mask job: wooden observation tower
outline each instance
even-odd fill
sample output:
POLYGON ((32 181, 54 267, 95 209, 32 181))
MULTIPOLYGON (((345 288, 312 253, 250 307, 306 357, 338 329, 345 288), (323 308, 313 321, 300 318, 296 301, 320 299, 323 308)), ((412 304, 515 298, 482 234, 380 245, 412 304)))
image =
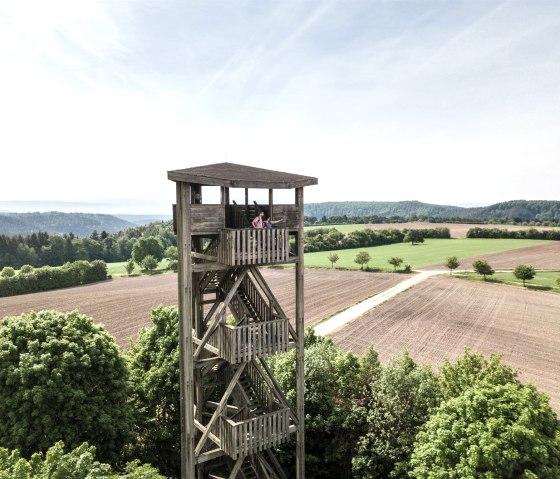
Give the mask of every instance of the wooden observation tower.
POLYGON ((227 163, 168 171, 168 178, 176 182, 177 202, 174 214, 179 249, 179 280, 182 479, 247 479, 252 478, 287 479, 271 449, 287 441, 292 433, 296 433, 296 470, 298 479, 304 479, 304 387, 303 364, 304 357, 303 258, 303 191, 305 186, 318 184, 316 178, 227 163), (260 272, 259 265, 295 263, 295 330, 260 272), (296 383, 297 397, 295 408, 289 404, 266 362, 267 356, 287 351, 296 348, 296 383), (293 204, 274 204, 274 189, 294 189, 293 204), (276 223, 273 228, 254 229, 250 223, 262 211, 276 223), (268 189, 268 204, 249 203, 249 189, 268 189), (212 186, 220 204, 206 204, 203 197, 212 186), (245 198, 238 204, 229 197, 236 192, 245 198))

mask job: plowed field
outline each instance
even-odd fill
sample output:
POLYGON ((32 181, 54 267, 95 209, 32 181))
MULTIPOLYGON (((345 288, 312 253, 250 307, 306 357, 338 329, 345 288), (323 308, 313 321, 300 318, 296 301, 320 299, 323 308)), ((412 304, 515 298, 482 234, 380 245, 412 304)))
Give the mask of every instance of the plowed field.
POLYGON ((505 362, 521 371, 521 378, 536 385, 542 391, 550 395, 553 407, 560 411, 560 301, 560 294, 526 290, 520 288, 444 277, 433 277, 394 298, 347 325, 333 334, 335 341, 344 349, 361 354, 371 345, 379 352, 382 362, 407 349, 418 362, 440 365, 444 358, 453 359, 462 354, 465 346, 487 354, 494 352, 502 353, 505 362))
MULTIPOLYGON (((472 269, 472 262, 479 259, 486 260, 496 270, 511 270, 520 264, 527 264, 531 265, 537 269, 560 270, 560 241, 553 241, 545 244, 496 253, 489 254, 472 257, 461 260, 460 269, 472 269)), ((441 264, 421 268, 424 270, 446 270, 446 268, 441 264)))
MULTIPOLYGON (((17 315, 33 310, 52 309, 62 311, 77 309, 105 325, 110 333, 115 336, 120 346, 125 347, 136 337, 140 328, 150 325, 149 313, 151 309, 159 305, 177 305, 177 274, 165 274, 161 275, 120 278, 85 286, 5 298, 0 298, 0 317, 17 315)), ((335 313, 364 299, 387 289, 404 279, 402 275, 386 273, 368 273, 353 271, 321 270, 305 270, 305 325, 311 325, 335 313)), ((288 317, 293 318, 295 314, 294 288, 295 280, 295 269, 262 269, 263 274, 288 317)))
MULTIPOLYGON (((449 228, 450 232, 452 238, 466 238, 466 235, 469 229, 477 227, 487 229, 505 229, 512 231, 526 230, 535 227, 517 225, 487 224, 467 224, 445 223, 415 222, 411 222, 407 223, 370 224, 369 223, 366 227, 373 230, 394 228, 399 229, 429 229, 439 227, 444 227, 449 228)), ((556 227, 537 227, 536 229, 540 231, 557 230, 560 228, 556 227)), ((361 225, 356 225, 356 229, 360 229, 361 225)))

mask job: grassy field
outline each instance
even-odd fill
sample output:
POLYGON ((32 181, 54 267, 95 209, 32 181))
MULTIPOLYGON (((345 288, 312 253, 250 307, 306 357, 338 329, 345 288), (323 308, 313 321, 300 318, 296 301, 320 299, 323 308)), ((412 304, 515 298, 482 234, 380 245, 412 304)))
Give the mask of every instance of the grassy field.
MULTIPOLYGON (((528 288, 549 290, 560 291, 556 281, 560 276, 560 271, 538 271, 534 279, 526 282, 528 288)), ((487 282, 501 283, 519 286, 523 286, 523 282, 515 277, 512 272, 499 272, 487 278, 487 282)), ((454 275, 460 278, 471 280, 476 280, 483 281, 483 277, 473 272, 474 273, 458 273, 454 275)))
MULTIPOLYGON (((447 257, 456 256, 460 259, 486 254, 512 250, 547 243, 547 241, 533 240, 503 239, 428 239, 422 244, 413 245, 402 243, 383 246, 342 250, 336 251, 340 258, 335 266, 340 268, 359 269, 359 265, 353 262, 358 251, 367 251, 372 258, 367 266, 391 271, 392 267, 387 263, 387 259, 393 256, 404 258, 404 264, 409 264, 414 268, 443 263, 447 257)), ((331 266, 327 258, 330 252, 309 253, 305 255, 305 267, 323 267, 327 268, 331 266)), ((470 268, 471 264, 459 266, 470 268)))
MULTIPOLYGON (((125 271, 126 262, 116 262, 114 263, 107 263, 108 274, 112 276, 112 277, 127 276, 126 269, 125 271)), ((168 263, 168 259, 163 259, 159 264, 155 272, 163 272, 167 270, 168 263)), ((132 274, 135 275, 143 274, 138 265, 136 264, 132 274)))

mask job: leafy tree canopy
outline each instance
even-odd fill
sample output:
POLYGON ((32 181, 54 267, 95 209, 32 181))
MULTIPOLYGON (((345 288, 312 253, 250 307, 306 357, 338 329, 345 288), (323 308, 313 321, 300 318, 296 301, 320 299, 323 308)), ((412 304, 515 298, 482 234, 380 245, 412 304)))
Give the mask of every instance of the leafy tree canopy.
POLYGON ((418 479, 476 478, 509 479, 517 478, 528 479, 555 479, 560 477, 560 432, 556 416, 550 407, 546 396, 538 392, 531 386, 510 383, 501 385, 482 385, 467 390, 462 394, 443 403, 430 418, 423 431, 419 432, 411 461, 412 469, 411 476, 418 479))
POLYGON ((6 317, 0 324, 0 444, 11 449, 19 449, 26 457, 38 451, 45 451, 58 440, 63 440, 71 447, 75 447, 87 440, 96 446, 103 460, 115 461, 128 438, 130 418, 130 407, 128 403, 128 373, 114 339, 100 325, 95 325, 91 319, 74 311, 70 313, 45 311, 25 314, 19 317, 6 317))

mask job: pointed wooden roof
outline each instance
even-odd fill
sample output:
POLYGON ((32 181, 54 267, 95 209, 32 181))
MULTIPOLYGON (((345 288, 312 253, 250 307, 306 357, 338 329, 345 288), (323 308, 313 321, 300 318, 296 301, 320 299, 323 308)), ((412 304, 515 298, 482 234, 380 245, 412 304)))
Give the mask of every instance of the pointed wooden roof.
POLYGON ((289 189, 319 184, 317 178, 288 173, 225 162, 221 163, 184 169, 168 171, 168 179, 173 181, 190 183, 211 186, 219 186, 239 188, 289 189))

